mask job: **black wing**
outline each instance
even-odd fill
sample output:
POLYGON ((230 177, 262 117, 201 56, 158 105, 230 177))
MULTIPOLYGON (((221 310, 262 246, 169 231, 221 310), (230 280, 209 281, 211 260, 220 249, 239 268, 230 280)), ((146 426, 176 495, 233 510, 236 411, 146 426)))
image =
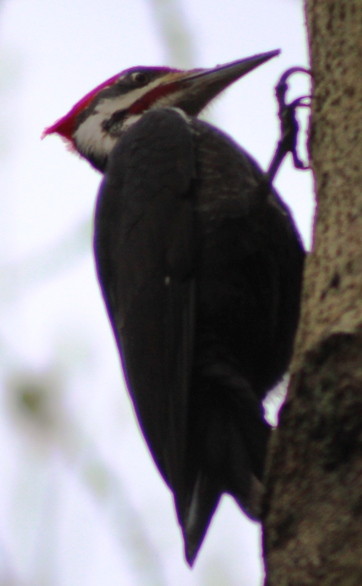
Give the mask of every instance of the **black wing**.
POLYGON ((161 109, 147 114, 128 131, 116 146, 110 157, 98 198, 95 223, 95 254, 99 279, 121 356, 125 375, 140 425, 156 463, 166 481, 178 495, 178 503, 182 501, 188 399, 193 355, 195 233, 193 192, 194 158, 192 138, 187 122, 176 111, 161 109))

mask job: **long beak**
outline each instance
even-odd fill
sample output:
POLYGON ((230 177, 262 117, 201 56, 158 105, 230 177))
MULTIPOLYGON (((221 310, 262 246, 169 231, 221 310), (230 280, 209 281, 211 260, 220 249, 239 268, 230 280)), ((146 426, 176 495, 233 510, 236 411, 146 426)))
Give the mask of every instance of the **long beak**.
POLYGON ((262 64, 280 54, 280 50, 275 50, 269 52, 260 54, 215 67, 210 69, 199 69, 180 73, 179 78, 177 75, 170 80, 170 84, 174 83, 178 88, 186 90, 175 94, 175 102, 173 105, 180 108, 190 115, 198 115, 205 106, 217 95, 231 84, 262 64))

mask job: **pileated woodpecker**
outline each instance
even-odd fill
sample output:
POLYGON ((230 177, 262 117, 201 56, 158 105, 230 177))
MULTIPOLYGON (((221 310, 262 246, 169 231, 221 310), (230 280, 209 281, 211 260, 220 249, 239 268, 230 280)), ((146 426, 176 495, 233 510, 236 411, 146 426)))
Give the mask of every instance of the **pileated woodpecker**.
POLYGON ((248 516, 257 518, 265 457, 270 428, 263 415, 262 399, 287 370, 298 320, 304 251, 290 212, 270 185, 256 162, 228 136, 196 116, 224 88, 280 52, 273 51, 212 68, 183 71, 161 67, 135 67, 119 73, 89 93, 43 134, 57 133, 104 175, 96 204, 94 246, 98 276, 120 354, 127 384, 143 434, 158 468, 173 493, 178 519, 183 532, 187 562, 193 563, 222 493, 230 493, 248 516))

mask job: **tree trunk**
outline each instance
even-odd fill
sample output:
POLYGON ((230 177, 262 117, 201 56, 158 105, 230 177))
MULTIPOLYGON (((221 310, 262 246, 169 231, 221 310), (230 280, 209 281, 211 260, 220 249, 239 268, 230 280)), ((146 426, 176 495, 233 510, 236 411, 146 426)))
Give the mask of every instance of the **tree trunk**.
POLYGON ((263 510, 264 530, 264 548, 268 586, 291 586, 326 585, 361 586, 362 582, 362 0, 305 0, 314 86, 313 109, 310 149, 318 202, 314 235, 314 246, 306 265, 302 312, 291 371, 291 381, 286 402, 281 411, 279 428, 274 434, 270 450, 263 510))

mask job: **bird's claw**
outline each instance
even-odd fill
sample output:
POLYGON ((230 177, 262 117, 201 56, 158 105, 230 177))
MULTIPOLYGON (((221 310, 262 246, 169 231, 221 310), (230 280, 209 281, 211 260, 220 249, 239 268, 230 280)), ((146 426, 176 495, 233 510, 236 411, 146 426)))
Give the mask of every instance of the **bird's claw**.
POLYGON ((299 157, 297 151, 297 143, 299 126, 296 115, 297 109, 301 107, 310 107, 310 100, 311 96, 302 96, 294 100, 289 104, 286 103, 286 94, 289 87, 287 81, 290 76, 299 72, 311 75, 310 70, 300 67, 294 67, 287 70, 281 77, 275 89, 278 105, 278 115, 280 122, 281 136, 274 156, 266 175, 269 184, 271 184, 285 156, 289 151, 292 155, 295 168, 302 170, 306 170, 310 168, 309 164, 305 164, 299 157))

